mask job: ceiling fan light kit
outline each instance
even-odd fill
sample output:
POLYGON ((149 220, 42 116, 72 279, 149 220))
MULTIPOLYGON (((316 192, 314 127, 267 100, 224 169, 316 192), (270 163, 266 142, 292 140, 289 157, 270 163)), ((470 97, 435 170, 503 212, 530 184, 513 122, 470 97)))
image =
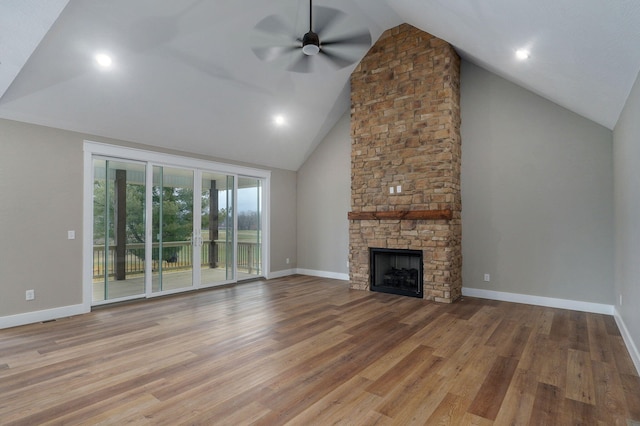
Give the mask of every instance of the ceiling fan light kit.
POLYGON ((312 56, 318 54, 320 50, 320 43, 318 35, 311 31, 304 35, 303 39, 302 48, 303 53, 308 56, 312 56))

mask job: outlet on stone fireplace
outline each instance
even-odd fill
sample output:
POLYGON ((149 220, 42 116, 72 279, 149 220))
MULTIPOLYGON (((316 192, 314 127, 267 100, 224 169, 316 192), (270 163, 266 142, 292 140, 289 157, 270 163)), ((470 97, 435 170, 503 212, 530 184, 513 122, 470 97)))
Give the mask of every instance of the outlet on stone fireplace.
POLYGON ((370 290, 380 292, 396 294, 420 298, 423 298, 423 254, 421 250, 398 249, 374 248, 370 248, 370 271, 371 281, 370 290))

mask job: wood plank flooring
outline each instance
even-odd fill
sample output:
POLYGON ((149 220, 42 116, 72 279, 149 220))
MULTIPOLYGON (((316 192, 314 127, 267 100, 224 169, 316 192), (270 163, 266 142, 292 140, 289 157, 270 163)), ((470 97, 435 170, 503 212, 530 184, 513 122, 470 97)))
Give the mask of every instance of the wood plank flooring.
POLYGON ((640 380, 612 317, 603 315, 468 298, 451 305, 437 304, 414 298, 350 290, 346 282, 302 276, 294 276, 98 309, 86 315, 0 331, 0 425, 81 424, 194 425, 290 425, 329 424, 360 425, 424 424, 433 425, 625 425, 640 422, 640 380))

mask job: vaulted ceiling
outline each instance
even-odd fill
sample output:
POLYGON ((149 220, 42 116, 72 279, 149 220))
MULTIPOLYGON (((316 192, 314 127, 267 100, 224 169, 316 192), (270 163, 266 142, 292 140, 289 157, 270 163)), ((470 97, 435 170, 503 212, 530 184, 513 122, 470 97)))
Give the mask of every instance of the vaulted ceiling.
MULTIPOLYGON (((358 61, 341 68, 332 66, 326 55, 310 58, 308 73, 292 72, 301 53, 297 50, 270 62, 271 56, 256 54, 257 48, 282 45, 300 38, 309 28, 309 3, 305 0, 250 1, 244 0, 3 0, 0 4, 0 117, 96 135, 296 171, 349 106, 348 77, 358 61), (93 57, 100 52, 110 55, 113 62, 109 69, 99 69, 93 57), (285 123, 276 127, 273 118, 281 114, 285 123)), ((462 57, 612 130, 640 69, 640 2, 631 0, 316 0, 313 7, 342 11, 321 36, 340 38, 364 29, 371 33, 372 43, 387 29, 406 22, 452 43, 462 57), (521 61, 514 56, 518 49, 527 49, 530 58, 521 61)), ((336 53, 362 58, 368 48, 336 45, 336 53)))

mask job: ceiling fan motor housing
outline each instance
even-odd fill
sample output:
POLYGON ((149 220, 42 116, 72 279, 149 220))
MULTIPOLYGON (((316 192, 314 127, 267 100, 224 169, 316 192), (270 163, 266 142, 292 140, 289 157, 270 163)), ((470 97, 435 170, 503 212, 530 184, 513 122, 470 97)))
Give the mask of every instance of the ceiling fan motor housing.
POLYGON ((319 52, 320 48, 320 44, 319 37, 314 31, 310 31, 303 36, 302 45, 302 49, 304 54, 310 56, 315 55, 319 52))

